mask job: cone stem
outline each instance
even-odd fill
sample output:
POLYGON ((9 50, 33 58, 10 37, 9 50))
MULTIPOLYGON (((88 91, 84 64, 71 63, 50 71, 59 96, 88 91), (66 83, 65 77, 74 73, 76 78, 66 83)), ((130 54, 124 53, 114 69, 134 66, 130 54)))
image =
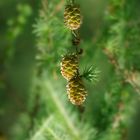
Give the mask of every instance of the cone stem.
MULTIPOLYGON (((72 30, 72 34, 74 39, 79 39, 79 34, 78 30, 72 30)), ((74 45, 76 49, 76 53, 79 54, 79 52, 78 48, 79 42, 78 44, 74 44, 74 45)))

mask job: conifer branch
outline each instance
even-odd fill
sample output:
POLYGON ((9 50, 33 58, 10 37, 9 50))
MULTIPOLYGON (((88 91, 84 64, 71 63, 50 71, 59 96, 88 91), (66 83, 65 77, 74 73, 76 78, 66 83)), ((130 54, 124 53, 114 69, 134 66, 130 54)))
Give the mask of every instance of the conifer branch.
POLYGON ((62 140, 62 138, 56 135, 57 134, 53 131, 54 130, 48 127, 46 128, 47 132, 48 132, 53 136, 54 140, 62 140))
MULTIPOLYGON (((127 39, 125 35, 125 30, 127 30, 127 22, 128 22, 124 17, 127 11, 125 10, 124 9, 124 5, 128 4, 125 2, 127 1, 120 0, 120 3, 117 3, 117 1, 111 1, 111 3, 109 5, 110 8, 108 10, 108 21, 113 23, 109 28, 109 37, 107 38, 105 47, 103 51, 108 56, 109 60, 114 67, 117 74, 119 74, 122 78, 123 76, 123 82, 127 82, 131 84, 135 91, 139 93, 140 95, 140 86, 139 82, 136 82, 136 78, 135 74, 139 72, 132 70, 133 69, 128 70, 125 65, 125 61, 126 61, 124 57, 126 53, 126 49, 129 47, 126 47, 126 43, 125 43, 127 39)), ((138 37, 140 33, 138 30, 136 31, 138 37)), ((128 41, 128 45, 129 43, 131 41, 128 41)), ((138 40, 137 38, 136 42, 138 40)), ((138 29, 137 27, 136 29, 138 29)))
POLYGON ((62 103, 60 101, 58 96, 57 98, 57 93, 56 95, 54 90, 55 89, 53 89, 51 84, 49 82, 45 81, 45 85, 44 86, 48 88, 46 89, 50 91, 49 92, 53 102, 55 103, 55 105, 60 112, 62 117, 64 118, 65 122, 67 125, 71 133, 76 139, 80 136, 79 133, 79 132, 76 128, 76 127, 72 122, 68 114, 67 113, 67 112, 64 107, 62 103))
POLYGON ((137 74, 139 73, 135 71, 134 73, 134 71, 126 70, 121 69, 121 68, 117 60, 113 54, 106 48, 105 50, 104 48, 104 53, 108 56, 109 60, 114 67, 117 74, 121 75, 123 78, 123 82, 127 82, 133 87, 136 92, 140 95, 140 85, 138 80, 135 79, 139 78, 139 75, 138 77, 136 76, 140 74, 137 74))
POLYGON ((52 121, 53 117, 54 116, 49 116, 49 118, 48 118, 42 122, 44 123, 39 127, 41 128, 38 128, 34 135, 29 139, 31 140, 37 140, 41 138, 39 137, 43 135, 42 134, 48 126, 48 124, 52 121))

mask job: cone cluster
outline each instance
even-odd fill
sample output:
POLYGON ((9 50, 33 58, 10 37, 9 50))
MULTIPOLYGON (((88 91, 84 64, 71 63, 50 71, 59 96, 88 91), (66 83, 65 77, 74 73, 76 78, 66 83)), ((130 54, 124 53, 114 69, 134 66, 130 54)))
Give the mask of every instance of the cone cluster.
POLYGON ((79 74, 79 68, 78 59, 78 55, 76 54, 68 54, 70 55, 66 55, 62 58, 61 65, 61 72, 62 76, 66 79, 68 83, 66 87, 67 91, 68 97, 71 103, 75 105, 81 105, 83 104, 85 100, 87 95, 87 91, 86 90, 83 82, 82 79, 79 74))
MULTIPOLYGON (((62 57, 61 64, 61 73, 63 77, 67 80, 67 87, 66 85, 67 93, 68 97, 71 103, 75 105, 82 105, 84 102, 86 98, 87 94, 87 92, 85 88, 84 84, 82 80, 82 78, 79 73, 79 59, 78 55, 80 54, 76 49, 76 53, 68 54, 62 57)), ((72 43, 74 47, 76 47, 80 44, 80 40, 78 32, 77 28, 78 29, 79 29, 82 23, 82 18, 79 5, 78 5, 73 2, 66 5, 64 13, 64 23, 67 28, 71 30, 75 34, 71 34, 73 35, 72 43)))
POLYGON ((79 5, 73 4, 75 5, 71 4, 68 4, 70 5, 66 5, 64 13, 64 22, 67 28, 69 28, 71 30, 78 30, 76 29, 80 28, 81 22, 82 24, 82 19, 79 5))

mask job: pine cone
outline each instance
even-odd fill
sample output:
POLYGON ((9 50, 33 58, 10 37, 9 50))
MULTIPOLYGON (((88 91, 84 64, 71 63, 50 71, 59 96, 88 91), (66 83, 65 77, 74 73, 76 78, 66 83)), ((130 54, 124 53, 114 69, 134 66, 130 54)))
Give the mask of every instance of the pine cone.
POLYGON ((79 68, 78 63, 78 56, 75 54, 68 54, 70 55, 66 55, 62 58, 61 65, 61 73, 64 78, 68 80, 72 79, 76 74, 77 76, 78 70, 78 66, 79 68))
POLYGON ((81 22, 82 24, 82 19, 80 11, 80 7, 77 5, 67 5, 64 12, 64 22, 67 27, 72 30, 76 30, 76 29, 80 28, 81 22))
POLYGON ((87 95, 87 91, 86 90, 83 82, 81 78, 82 77, 77 76, 75 77, 69 81, 67 87, 67 91, 68 97, 72 104, 77 105, 81 105, 83 104, 85 100, 87 95))

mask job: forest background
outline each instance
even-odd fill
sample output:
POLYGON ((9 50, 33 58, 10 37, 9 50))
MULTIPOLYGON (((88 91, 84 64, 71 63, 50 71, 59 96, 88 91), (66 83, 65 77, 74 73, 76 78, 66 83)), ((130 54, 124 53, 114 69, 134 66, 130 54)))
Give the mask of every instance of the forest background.
POLYGON ((97 82, 91 83, 84 81, 88 94, 87 98, 83 106, 84 110, 70 103, 67 97, 66 88, 67 81, 61 76, 60 69, 61 56, 67 52, 71 46, 71 33, 64 25, 63 17, 66 1, 62 0, 21 0, 1 0, 0 3, 0 140, 89 140, 140 140, 140 114, 140 105, 139 101, 140 97, 140 15, 139 11, 140 7, 140 1, 138 0, 75 0, 80 6, 83 19, 83 23, 80 29, 81 42, 80 47, 84 50, 80 58, 80 71, 82 71, 87 67, 92 65, 94 70, 95 67, 100 71, 97 82))

